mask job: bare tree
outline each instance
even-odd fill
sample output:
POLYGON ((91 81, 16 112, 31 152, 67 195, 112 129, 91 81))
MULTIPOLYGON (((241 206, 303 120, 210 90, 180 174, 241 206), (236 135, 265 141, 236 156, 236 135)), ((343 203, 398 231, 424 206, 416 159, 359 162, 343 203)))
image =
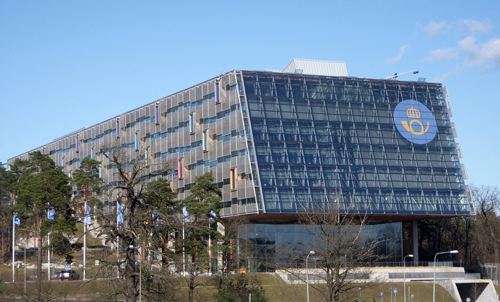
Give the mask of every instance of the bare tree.
MULTIPOLYGON (((168 253, 167 243, 169 234, 174 234, 176 230, 170 218, 176 216, 174 212, 178 209, 174 201, 175 195, 169 187, 169 183, 160 177, 168 174, 171 169, 168 163, 157 163, 142 157, 127 157, 123 149, 116 148, 102 148, 100 153, 105 157, 108 169, 115 171, 116 181, 108 185, 109 192, 116 195, 117 207, 123 207, 122 220, 117 224, 117 211, 109 211, 109 209, 102 208, 99 212, 100 235, 104 235, 111 241, 118 241, 120 250, 124 251, 125 261, 123 270, 119 273, 125 278, 126 287, 124 291, 127 302, 135 301, 139 295, 139 283, 143 276, 139 274, 136 264, 139 257, 144 257, 160 248, 162 253, 168 253), (136 253, 141 249, 141 254, 136 253)), ((151 276, 150 265, 149 269, 144 271, 144 281, 148 280, 147 275, 151 276)), ((147 293, 143 299, 147 301, 147 293)), ((118 267, 120 267, 120 263, 115 263, 118 267)), ((146 292, 149 287, 145 286, 146 292)))
MULTIPOLYGON (((301 223, 312 240, 305 244, 306 255, 300 254, 303 260, 310 251, 314 251, 313 259, 321 274, 313 274, 317 281, 318 277, 323 282, 314 282, 311 286, 319 292, 326 301, 334 302, 343 301, 354 301, 359 294, 359 288, 363 289, 369 285, 370 270, 366 267, 382 258, 376 254, 376 250, 381 241, 377 238, 370 238, 365 232, 365 228, 368 222, 367 216, 350 214, 353 204, 344 204, 336 202, 326 204, 314 205, 311 210, 307 210, 300 218, 301 223)), ((304 247, 298 249, 304 252, 304 247)), ((301 273, 300 279, 304 278, 301 273)))
POLYGON ((498 216, 500 212, 500 190, 496 187, 479 186, 481 187, 472 187, 473 197, 477 212, 474 228, 474 242, 482 248, 477 250, 477 257, 481 258, 483 262, 499 262, 500 246, 500 220, 498 216))
POLYGON ((240 259, 246 259, 252 255, 246 253, 246 249, 242 248, 239 248, 240 234, 240 228, 242 225, 250 223, 248 219, 241 217, 231 217, 220 221, 223 227, 223 234, 222 241, 219 247, 221 254, 222 266, 222 273, 226 278, 231 271, 239 271, 239 265, 240 259))

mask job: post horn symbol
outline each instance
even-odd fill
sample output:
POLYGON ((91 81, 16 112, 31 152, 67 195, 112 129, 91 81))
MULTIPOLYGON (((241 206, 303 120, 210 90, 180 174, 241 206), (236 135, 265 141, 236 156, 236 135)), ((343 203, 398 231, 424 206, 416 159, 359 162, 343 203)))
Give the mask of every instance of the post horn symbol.
POLYGON ((421 121, 417 120, 421 118, 421 114, 419 110, 412 107, 406 111, 408 118, 412 119, 408 125, 408 121, 401 121, 402 124, 407 131, 414 135, 422 135, 426 133, 428 131, 429 127, 429 122, 427 122, 427 127, 424 127, 424 126, 421 121), (413 123, 416 123, 420 125, 420 131, 418 132, 413 129, 413 123))

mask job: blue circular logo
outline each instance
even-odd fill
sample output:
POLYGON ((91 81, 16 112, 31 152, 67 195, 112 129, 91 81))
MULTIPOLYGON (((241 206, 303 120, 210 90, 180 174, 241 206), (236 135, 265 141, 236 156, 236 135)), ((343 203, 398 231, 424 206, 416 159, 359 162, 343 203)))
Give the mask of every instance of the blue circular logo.
POLYGON ((436 121, 431 111, 426 106, 419 102, 414 100, 405 100, 397 105, 394 111, 394 120, 396 127, 402 136, 407 139, 407 140, 416 144, 426 144, 430 142, 435 138, 437 131, 437 126, 436 121))

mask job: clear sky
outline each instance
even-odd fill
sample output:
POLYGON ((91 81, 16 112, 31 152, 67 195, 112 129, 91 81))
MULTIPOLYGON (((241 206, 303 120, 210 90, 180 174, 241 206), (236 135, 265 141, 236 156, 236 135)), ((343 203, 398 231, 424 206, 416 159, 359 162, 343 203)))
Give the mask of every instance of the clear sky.
POLYGON ((384 78, 396 73, 419 70, 419 74, 403 74, 399 80, 416 80, 422 76, 429 82, 441 82, 448 87, 464 156, 461 161, 466 164, 470 184, 500 186, 499 125, 500 99, 500 1, 313 1, 49 1, 1 0, 0 5, 0 91, 1 117, 0 161, 5 162, 16 155, 32 150, 59 137, 84 127, 93 125, 233 69, 259 70, 284 68, 294 58, 340 61, 346 62, 349 76, 372 78, 384 78))

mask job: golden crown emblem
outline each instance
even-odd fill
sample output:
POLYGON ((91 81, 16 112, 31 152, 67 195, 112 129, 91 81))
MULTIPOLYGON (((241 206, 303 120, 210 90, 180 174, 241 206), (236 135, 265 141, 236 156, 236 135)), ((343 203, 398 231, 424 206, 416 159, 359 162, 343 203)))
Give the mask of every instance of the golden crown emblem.
POLYGON ((421 116, 421 115, 420 111, 412 107, 410 108, 406 111, 407 116, 410 118, 420 118, 421 116))

